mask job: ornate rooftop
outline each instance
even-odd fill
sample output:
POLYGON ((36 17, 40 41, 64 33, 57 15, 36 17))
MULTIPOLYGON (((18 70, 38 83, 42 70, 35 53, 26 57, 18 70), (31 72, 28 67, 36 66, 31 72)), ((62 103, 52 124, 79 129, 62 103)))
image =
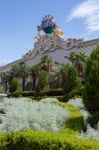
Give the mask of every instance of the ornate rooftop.
POLYGON ((85 39, 78 39, 70 38, 66 40, 65 41, 63 37, 63 33, 56 24, 53 20, 53 16, 47 15, 49 16, 45 16, 42 21, 40 26, 38 27, 37 27, 39 31, 42 30, 44 30, 45 34, 43 35, 40 34, 40 31, 35 38, 35 41, 34 46, 32 49, 28 50, 28 52, 23 55, 20 59, 6 65, 0 68, 0 72, 10 70, 12 66, 20 62, 25 62, 26 64, 30 64, 35 63, 35 64, 39 63, 43 54, 48 54, 56 64, 69 63, 70 63, 69 59, 68 59, 71 52, 77 52, 82 51, 87 55, 89 56, 94 48, 99 45, 99 39, 95 39, 86 41, 83 40, 85 39), (48 32, 48 29, 46 34, 45 30, 46 28, 49 29, 53 27, 53 33, 51 29, 51 32, 48 32))
POLYGON ((58 64, 63 63, 70 63, 68 59, 69 56, 71 52, 75 51, 76 52, 83 51, 86 55, 90 55, 93 49, 98 45, 99 45, 99 39, 96 39, 85 41, 82 39, 68 39, 65 41, 64 39, 53 34, 49 35, 46 36, 46 35, 41 36, 40 39, 35 42, 34 47, 34 48, 28 51, 22 58, 26 63, 39 63, 42 55, 46 53, 51 57, 52 57, 53 61, 58 64))
POLYGON ((34 43, 34 48, 30 49, 27 53, 23 55, 21 59, 15 61, 4 66, 0 68, 0 71, 5 71, 10 70, 13 65, 23 61, 24 62, 27 64, 30 64, 35 63, 35 64, 39 63, 43 54, 48 54, 56 64, 69 63, 70 63, 69 59, 68 59, 71 52, 77 52, 82 51, 87 55, 89 56, 95 47, 99 45, 99 39, 96 39, 85 41, 82 39, 67 39, 66 41, 62 38, 52 34, 47 36, 45 35, 41 36, 40 39, 36 40, 35 45, 34 43))

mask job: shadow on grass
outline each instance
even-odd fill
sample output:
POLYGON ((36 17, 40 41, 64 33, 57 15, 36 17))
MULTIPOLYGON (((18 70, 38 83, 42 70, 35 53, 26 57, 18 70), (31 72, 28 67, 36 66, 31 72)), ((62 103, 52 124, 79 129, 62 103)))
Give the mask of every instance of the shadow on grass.
POLYGON ((77 116, 79 117, 70 117, 68 121, 67 120, 63 127, 64 129, 68 128, 73 130, 77 132, 79 132, 84 129, 84 124, 83 117, 81 116, 77 116))
POLYGON ((71 131, 76 133, 77 132, 78 133, 82 131, 83 130, 85 130, 84 122, 83 117, 79 109, 78 108, 66 103, 57 103, 60 105, 67 109, 67 110, 69 113, 69 117, 67 121, 65 122, 60 131, 63 132, 65 132, 65 129, 67 131, 68 129, 68 133, 71 133, 71 131))

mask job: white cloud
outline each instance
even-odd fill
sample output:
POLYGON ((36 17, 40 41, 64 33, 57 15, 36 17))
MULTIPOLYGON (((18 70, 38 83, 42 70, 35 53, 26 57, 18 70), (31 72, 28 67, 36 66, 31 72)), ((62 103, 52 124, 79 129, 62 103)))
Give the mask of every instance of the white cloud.
POLYGON ((75 18, 83 18, 85 22, 86 26, 89 31, 99 31, 99 0, 85 0, 79 4, 75 7, 74 7, 69 16, 68 19, 70 21, 75 18))

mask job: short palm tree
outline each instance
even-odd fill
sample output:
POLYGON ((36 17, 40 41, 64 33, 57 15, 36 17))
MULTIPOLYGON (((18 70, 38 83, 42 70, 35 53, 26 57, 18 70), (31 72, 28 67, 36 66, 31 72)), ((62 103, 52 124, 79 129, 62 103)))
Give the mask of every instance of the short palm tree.
POLYGON ((52 65, 52 61, 51 57, 50 57, 46 54, 44 54, 41 59, 41 69, 46 70, 44 71, 50 72, 52 65))
POLYGON ((48 78, 49 87, 52 88, 61 88, 62 87, 62 83, 60 71, 58 68, 57 70, 53 70, 49 73, 48 78))
POLYGON ((16 65, 13 65, 10 71, 10 73, 13 79, 15 77, 20 77, 20 65, 18 64, 14 64, 16 65))
POLYGON ((67 77, 68 79, 67 70, 69 66, 68 64, 62 64, 60 67, 61 80, 63 80, 60 82, 64 83, 66 80, 67 77))
POLYGON ((1 84, 4 85, 5 91, 6 93, 8 90, 9 84, 11 79, 10 74, 11 73, 7 71, 5 72, 1 72, 0 76, 1 80, 1 84))
POLYGON ((84 71, 84 67, 86 63, 87 57, 84 52, 80 51, 79 53, 75 52, 70 53, 69 59, 76 68, 79 76, 81 76, 82 75, 84 71))

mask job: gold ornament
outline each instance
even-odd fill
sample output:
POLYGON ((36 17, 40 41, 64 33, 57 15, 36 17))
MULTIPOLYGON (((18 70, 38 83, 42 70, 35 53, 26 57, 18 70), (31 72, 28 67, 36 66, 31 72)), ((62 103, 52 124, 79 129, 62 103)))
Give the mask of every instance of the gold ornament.
POLYGON ((56 35, 60 37, 63 37, 63 32, 57 27, 56 26, 54 33, 56 35))

